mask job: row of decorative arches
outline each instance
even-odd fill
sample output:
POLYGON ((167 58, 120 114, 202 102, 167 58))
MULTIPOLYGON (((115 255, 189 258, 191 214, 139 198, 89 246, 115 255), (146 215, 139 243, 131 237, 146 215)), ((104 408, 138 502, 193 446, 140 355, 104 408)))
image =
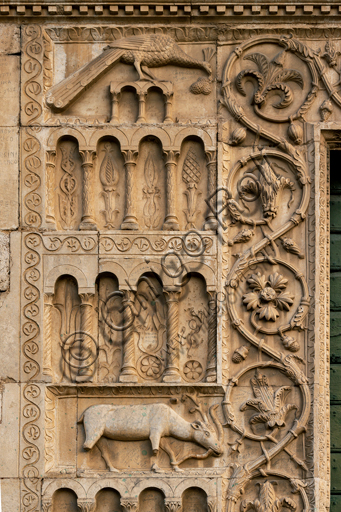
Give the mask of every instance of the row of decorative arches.
POLYGON ((147 136, 152 136, 158 139, 161 143, 164 150, 168 150, 179 151, 184 140, 190 137, 196 137, 202 141, 206 150, 211 151, 215 149, 215 134, 210 134, 205 130, 193 127, 188 127, 177 130, 174 135, 174 131, 168 131, 164 129, 156 127, 148 127, 147 134, 145 128, 141 128, 130 130, 125 128, 113 127, 98 130, 90 130, 88 136, 83 132, 75 128, 65 127, 61 127, 52 132, 48 138, 46 144, 47 150, 55 150, 59 139, 66 137, 71 137, 77 140, 80 150, 96 150, 99 141, 104 138, 109 137, 116 139, 123 150, 137 150, 142 140, 147 136))
POLYGON ((172 486, 165 480, 160 478, 144 479, 137 479, 133 485, 129 485, 130 479, 117 478, 113 479, 103 478, 93 483, 84 481, 69 479, 57 479, 50 481, 45 481, 43 492, 43 500, 52 500, 56 492, 67 489, 73 493, 77 500, 94 500, 100 491, 104 489, 108 489, 117 492, 122 500, 138 500, 142 493, 147 490, 154 489, 161 493, 164 499, 168 499, 181 500, 185 492, 189 490, 194 491, 210 500, 216 500, 216 483, 214 480, 205 478, 185 478, 176 480, 176 485, 172 486))
POLYGON ((94 293, 96 278, 102 273, 108 273, 113 274, 117 278, 120 289, 129 289, 136 290, 139 281, 145 273, 155 273, 159 278, 165 287, 181 286, 187 274, 195 272, 204 278, 206 285, 207 291, 212 291, 216 290, 216 277, 214 271, 210 265, 199 260, 192 259, 189 261, 184 260, 184 271, 176 279, 171 277, 171 273, 167 272, 167 268, 158 261, 153 260, 150 264, 145 262, 140 263, 134 267, 130 273, 127 272, 123 262, 103 259, 99 263, 99 267, 88 266, 84 260, 84 267, 81 263, 76 265, 70 264, 64 264, 58 265, 49 270, 45 279, 44 288, 44 293, 54 293, 55 284, 59 277, 66 275, 71 275, 77 281, 78 287, 80 293, 94 293), (82 268, 87 268, 86 274, 82 268))

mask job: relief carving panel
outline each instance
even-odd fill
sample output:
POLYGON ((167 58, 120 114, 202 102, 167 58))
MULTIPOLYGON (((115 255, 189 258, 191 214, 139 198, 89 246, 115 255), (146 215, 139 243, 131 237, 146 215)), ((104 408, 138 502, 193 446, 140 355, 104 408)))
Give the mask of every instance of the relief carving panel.
MULTIPOLYGON (((289 511, 325 510, 328 491, 328 458, 313 439, 329 428, 320 425, 319 414, 326 418, 327 386, 326 322, 327 222, 327 145, 320 130, 335 131, 341 100, 339 91, 341 42, 328 40, 319 52, 315 38, 276 32, 270 27, 249 32, 199 23, 194 26, 116 24, 74 25, 70 17, 68 25, 24 26, 22 42, 20 160, 22 166, 20 199, 21 273, 21 410, 20 467, 22 511, 147 512, 289 511), (319 257, 324 269, 317 270, 319 257)), ((10 257, 5 257, 1 276, 3 292, 10 290, 10 257)), ((8 156, 9 167, 16 163, 14 154, 8 156)))

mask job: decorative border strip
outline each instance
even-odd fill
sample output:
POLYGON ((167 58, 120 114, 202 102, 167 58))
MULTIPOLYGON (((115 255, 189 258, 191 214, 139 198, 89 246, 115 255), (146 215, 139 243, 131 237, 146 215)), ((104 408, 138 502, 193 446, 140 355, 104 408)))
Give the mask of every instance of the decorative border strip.
POLYGON ((315 4, 302 4, 292 5, 274 4, 256 5, 252 3, 246 3, 244 4, 226 5, 222 4, 218 5, 196 5, 184 4, 176 5, 172 4, 156 5, 136 5, 132 4, 114 5, 109 4, 83 5, 32 5, 32 6, 17 4, 5 5, 0 6, 0 16, 21 16, 32 17, 42 16, 83 17, 94 16, 98 17, 105 16, 170 16, 217 16, 221 17, 236 16, 252 16, 257 15, 290 16, 295 15, 302 16, 321 16, 341 14, 341 5, 315 4))

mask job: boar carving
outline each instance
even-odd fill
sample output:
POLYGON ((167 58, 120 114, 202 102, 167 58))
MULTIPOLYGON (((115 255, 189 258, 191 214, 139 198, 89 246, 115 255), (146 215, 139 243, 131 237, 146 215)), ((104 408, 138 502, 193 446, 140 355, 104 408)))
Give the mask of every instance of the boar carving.
MULTIPOLYGON (((207 449, 205 455, 196 455, 195 458, 205 458, 210 455, 221 456, 223 452, 222 446, 223 428, 216 415, 216 409, 218 405, 211 406, 209 412, 213 422, 208 421, 206 415, 202 414, 203 421, 187 422, 168 405, 160 403, 145 405, 94 405, 86 409, 80 418, 79 423, 83 422, 86 436, 83 446, 85 450, 90 450, 97 445, 107 466, 110 471, 118 471, 112 464, 106 442, 103 438, 119 441, 129 441, 150 440, 154 457, 158 456, 160 447, 169 455, 171 464, 174 470, 179 471, 178 464, 183 461, 176 461, 173 453, 167 444, 163 442, 165 437, 172 437, 182 441, 192 442, 207 449)), ((152 470, 160 471, 156 461, 152 466, 152 470)))

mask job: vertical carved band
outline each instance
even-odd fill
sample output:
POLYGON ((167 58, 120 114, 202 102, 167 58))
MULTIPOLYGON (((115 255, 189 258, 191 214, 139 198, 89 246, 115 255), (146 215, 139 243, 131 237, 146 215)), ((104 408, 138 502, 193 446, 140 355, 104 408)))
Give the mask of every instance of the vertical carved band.
POLYGON ((209 302, 209 312, 210 312, 208 320, 208 352, 207 361, 206 378, 206 382, 215 382, 217 378, 216 363, 216 352, 217 330, 217 311, 216 296, 216 292, 211 292, 209 302))
POLYGON ((43 374, 52 377, 52 320, 53 298, 53 294, 47 293, 45 294, 44 309, 44 337, 43 374))
POLYGON ((119 382, 137 382, 137 372, 135 366, 135 356, 134 333, 134 303, 135 293, 131 290, 124 291, 123 304, 124 310, 123 314, 124 322, 124 333, 123 356, 123 362, 121 372, 119 378, 119 382))
POLYGON ((80 365, 76 379, 77 382, 88 381, 92 380, 94 370, 93 366, 88 363, 93 360, 91 333, 92 335, 93 312, 93 304, 94 294, 83 293, 85 294, 79 294, 81 299, 81 332, 82 332, 80 340, 80 365))
POLYGON ((80 226, 80 230, 96 230, 97 228, 94 218, 93 209, 93 191, 92 179, 93 175, 94 161, 96 157, 96 152, 91 150, 84 150, 79 152, 82 158, 83 180, 83 186, 82 191, 83 195, 82 200, 82 217, 80 226))
POLYGON ((206 165, 208 173, 208 210, 204 227, 205 230, 216 230, 218 226, 218 222, 216 216, 216 210, 217 200, 216 196, 217 180, 217 168, 216 151, 206 151, 206 158, 207 162, 206 165))
POLYGON ((168 309, 167 320, 167 364, 163 379, 164 382, 180 382, 181 378, 179 370, 179 301, 180 293, 177 291, 166 291, 165 295, 168 309))
POLYGON ((166 184, 166 215, 165 220, 163 224, 163 230, 180 230, 179 222, 176 213, 176 177, 177 161, 180 154, 173 151, 164 152, 166 160, 165 162, 167 175, 166 184))
POLYGON ((134 193, 135 189, 135 174, 136 164, 138 152, 130 150, 122 151, 124 158, 125 162, 124 162, 126 173, 126 195, 125 216, 122 224, 121 225, 121 229, 134 230, 139 229, 134 203, 135 195, 134 193))
POLYGON ((54 230, 56 229, 56 225, 54 205, 55 191, 55 178, 56 150, 50 150, 46 152, 46 222, 48 225, 49 229, 54 230))

